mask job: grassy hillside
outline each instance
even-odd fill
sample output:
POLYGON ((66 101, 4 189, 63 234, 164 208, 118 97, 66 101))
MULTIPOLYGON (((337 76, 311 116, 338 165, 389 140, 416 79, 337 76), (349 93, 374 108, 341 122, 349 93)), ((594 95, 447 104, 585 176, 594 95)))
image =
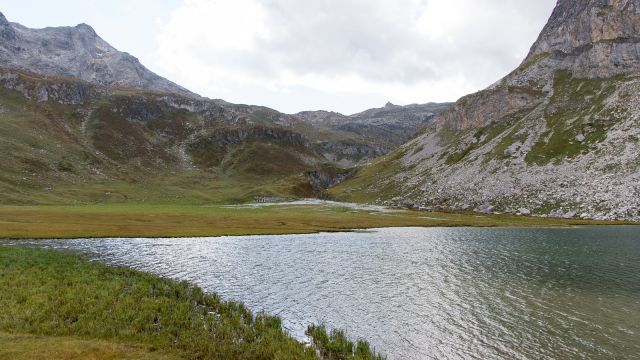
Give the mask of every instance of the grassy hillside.
POLYGON ((412 203, 438 209, 493 211, 553 216, 558 217, 640 221, 640 189, 637 185, 640 168, 640 56, 637 36, 638 12, 630 11, 628 2, 612 2, 560 0, 527 57, 516 69, 484 90, 462 97, 451 107, 443 111, 416 137, 389 158, 400 157, 392 162, 376 161, 359 170, 355 177, 331 191, 335 196, 345 199, 399 203, 412 203), (386 168, 395 166, 398 171, 390 175, 386 168), (602 24, 606 24, 606 31, 600 31, 602 24))
POLYGON ((257 195, 312 196, 316 193, 304 173, 318 169, 327 161, 312 148, 305 135, 291 130, 242 109, 230 109, 211 103, 181 104, 181 98, 170 98, 166 95, 135 90, 121 90, 107 91, 72 79, 40 77, 19 72, 13 83, 8 81, 0 86, 0 204, 94 203, 99 202, 157 202, 224 203, 245 201, 257 195))
POLYGON ((405 151, 401 148, 387 155, 380 157, 358 167, 349 178, 345 181, 329 189, 328 193, 331 198, 341 201, 360 203, 374 203, 391 198, 398 190, 397 184, 390 182, 382 182, 381 179, 390 179, 405 168, 400 161, 405 151))

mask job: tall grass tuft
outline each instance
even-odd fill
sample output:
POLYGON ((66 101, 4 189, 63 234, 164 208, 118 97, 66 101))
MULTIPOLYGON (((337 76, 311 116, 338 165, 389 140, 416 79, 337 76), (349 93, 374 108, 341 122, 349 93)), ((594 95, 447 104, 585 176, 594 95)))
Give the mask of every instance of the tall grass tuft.
POLYGON ((312 325, 307 328, 306 334, 310 337, 315 348, 322 359, 331 360, 384 360, 387 358, 372 350, 368 342, 363 340, 359 340, 355 343, 349 340, 344 331, 335 329, 328 332, 324 325, 312 325))

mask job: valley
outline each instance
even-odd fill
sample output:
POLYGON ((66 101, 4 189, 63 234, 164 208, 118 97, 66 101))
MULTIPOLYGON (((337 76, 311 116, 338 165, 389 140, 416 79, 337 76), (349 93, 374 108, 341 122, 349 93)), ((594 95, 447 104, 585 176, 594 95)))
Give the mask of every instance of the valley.
MULTIPOLYGON (((638 352, 639 281, 640 165, 640 0, 558 0, 550 19, 520 65, 487 88, 453 102, 387 105, 349 114, 314 109, 288 114, 265 106, 240 104, 204 97, 149 70, 136 57, 109 44, 89 25, 32 28, 10 21, 0 12, 0 308, 0 359, 286 359, 361 360, 445 358, 634 358, 638 352)), ((367 64, 367 78, 354 81, 363 97, 380 78, 390 93, 421 81, 408 73, 440 80, 449 64, 433 64, 413 51, 417 40, 432 42, 438 37, 420 33, 403 38, 411 50, 388 54, 393 37, 367 21, 365 38, 315 57, 267 39, 270 31, 288 33, 282 21, 266 26, 251 46, 288 50, 279 64, 288 80, 300 57, 306 65, 322 67, 334 55, 349 66, 367 64), (384 73, 374 62, 384 60, 409 66, 384 73), (368 41, 381 45, 372 52, 360 51, 368 41)), ((258 69, 245 79, 278 70, 247 52, 249 28, 273 5, 281 14, 300 5, 277 6, 277 1, 232 22, 247 43, 234 44, 233 61, 248 61, 258 69)), ((299 99, 307 89, 275 82, 263 86, 299 99)), ((329 23, 344 16, 333 8, 317 17, 329 23)), ((335 70, 332 87, 342 97, 342 72, 335 70)), ((478 40, 473 57, 497 50, 478 40)), ((456 76, 449 87, 463 86, 456 76)), ((394 23, 403 17, 394 13, 389 21, 394 23)), ((329 34, 341 27, 324 26, 329 34)), ((303 78, 316 79, 311 69, 303 78)), ((451 36, 448 51, 456 47, 451 36)))

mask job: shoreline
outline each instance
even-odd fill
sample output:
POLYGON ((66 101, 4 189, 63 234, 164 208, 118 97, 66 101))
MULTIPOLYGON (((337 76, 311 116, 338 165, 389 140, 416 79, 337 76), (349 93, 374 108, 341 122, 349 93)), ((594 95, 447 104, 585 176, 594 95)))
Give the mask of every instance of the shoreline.
POLYGON ((409 210, 377 211, 369 209, 355 209, 348 204, 333 203, 329 204, 314 204, 268 206, 224 205, 178 205, 118 204, 78 205, 0 206, 0 240, 71 239, 82 238, 186 238, 267 235, 295 235, 343 232, 381 228, 416 227, 434 228, 441 227, 511 228, 518 227, 528 228, 586 226, 618 226, 623 225, 636 226, 640 224, 626 221, 603 221, 549 218, 488 214, 480 216, 474 213, 433 212, 409 210))
POLYGON ((336 230, 329 230, 306 232, 261 233, 257 234, 253 233, 244 234, 199 236, 90 236, 72 237, 8 238, 4 238, 0 237, 0 246, 21 246, 21 243, 36 242, 44 241, 85 240, 118 239, 126 240, 139 239, 161 239, 165 240, 176 239, 213 239, 220 238, 281 236, 317 235, 321 234, 352 233, 358 233, 389 229, 400 229, 404 228, 409 229, 415 228, 432 229, 462 228, 475 229, 567 229, 589 227, 640 227, 640 223, 631 223, 617 224, 579 224, 557 225, 508 226, 457 226, 453 225, 449 226, 394 226, 336 230))
POLYGON ((369 343, 363 340, 351 341, 342 330, 331 330, 312 324, 308 328, 309 344, 296 339, 283 328, 279 317, 263 313, 254 313, 239 301, 222 299, 218 294, 206 292, 191 282, 177 280, 124 266, 90 260, 86 252, 39 248, 17 245, 0 247, 0 304, 6 311, 5 316, 0 316, 0 358, 9 357, 17 360, 37 358, 72 358, 174 359, 211 358, 319 359, 318 353, 327 353, 340 358, 355 359, 356 352, 366 348, 363 359, 384 360, 383 356, 370 349, 369 343))

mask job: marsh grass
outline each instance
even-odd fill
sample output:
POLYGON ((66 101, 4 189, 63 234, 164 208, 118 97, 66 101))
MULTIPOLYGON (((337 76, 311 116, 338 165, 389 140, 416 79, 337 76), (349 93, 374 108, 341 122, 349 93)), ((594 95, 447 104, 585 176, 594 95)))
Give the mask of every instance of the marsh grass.
POLYGON ((317 205, 299 206, 272 206, 261 208, 228 207, 217 205, 212 206, 145 204, 125 203, 127 204, 24 206, 0 206, 0 238, 82 238, 105 237, 192 237, 205 236, 311 233, 385 227, 441 227, 464 226, 489 227, 502 226, 520 227, 588 225, 605 224, 609 225, 625 223, 536 218, 507 215, 491 215, 481 216, 471 213, 437 213, 414 211, 379 212, 367 210, 351 210, 341 206, 321 206, 317 205))
POLYGON ((74 337, 127 344, 143 345, 147 352, 172 353, 191 359, 316 359, 315 351, 296 341, 283 331, 278 318, 262 314, 255 315, 240 303, 223 301, 215 295, 207 294, 185 282, 176 282, 125 268, 115 268, 82 259, 77 255, 46 250, 15 247, 0 247, 0 332, 14 334, 26 334, 65 338, 74 337))
POLYGON ((89 261, 74 253, 12 246, 0 246, 0 318, 0 359, 139 359, 383 359, 371 351, 366 341, 351 342, 342 331, 334 330, 328 335, 324 326, 311 326, 308 333, 316 347, 309 347, 295 340, 283 331, 280 318, 262 313, 255 315, 241 303, 221 300, 217 295, 204 293, 201 289, 186 282, 177 282, 127 268, 113 267, 89 261))
POLYGON ((323 325, 310 325, 305 333, 311 338, 314 345, 321 357, 328 360, 384 360, 387 358, 373 351, 368 342, 364 340, 359 340, 355 342, 349 340, 346 334, 343 330, 334 329, 330 331, 323 325))

